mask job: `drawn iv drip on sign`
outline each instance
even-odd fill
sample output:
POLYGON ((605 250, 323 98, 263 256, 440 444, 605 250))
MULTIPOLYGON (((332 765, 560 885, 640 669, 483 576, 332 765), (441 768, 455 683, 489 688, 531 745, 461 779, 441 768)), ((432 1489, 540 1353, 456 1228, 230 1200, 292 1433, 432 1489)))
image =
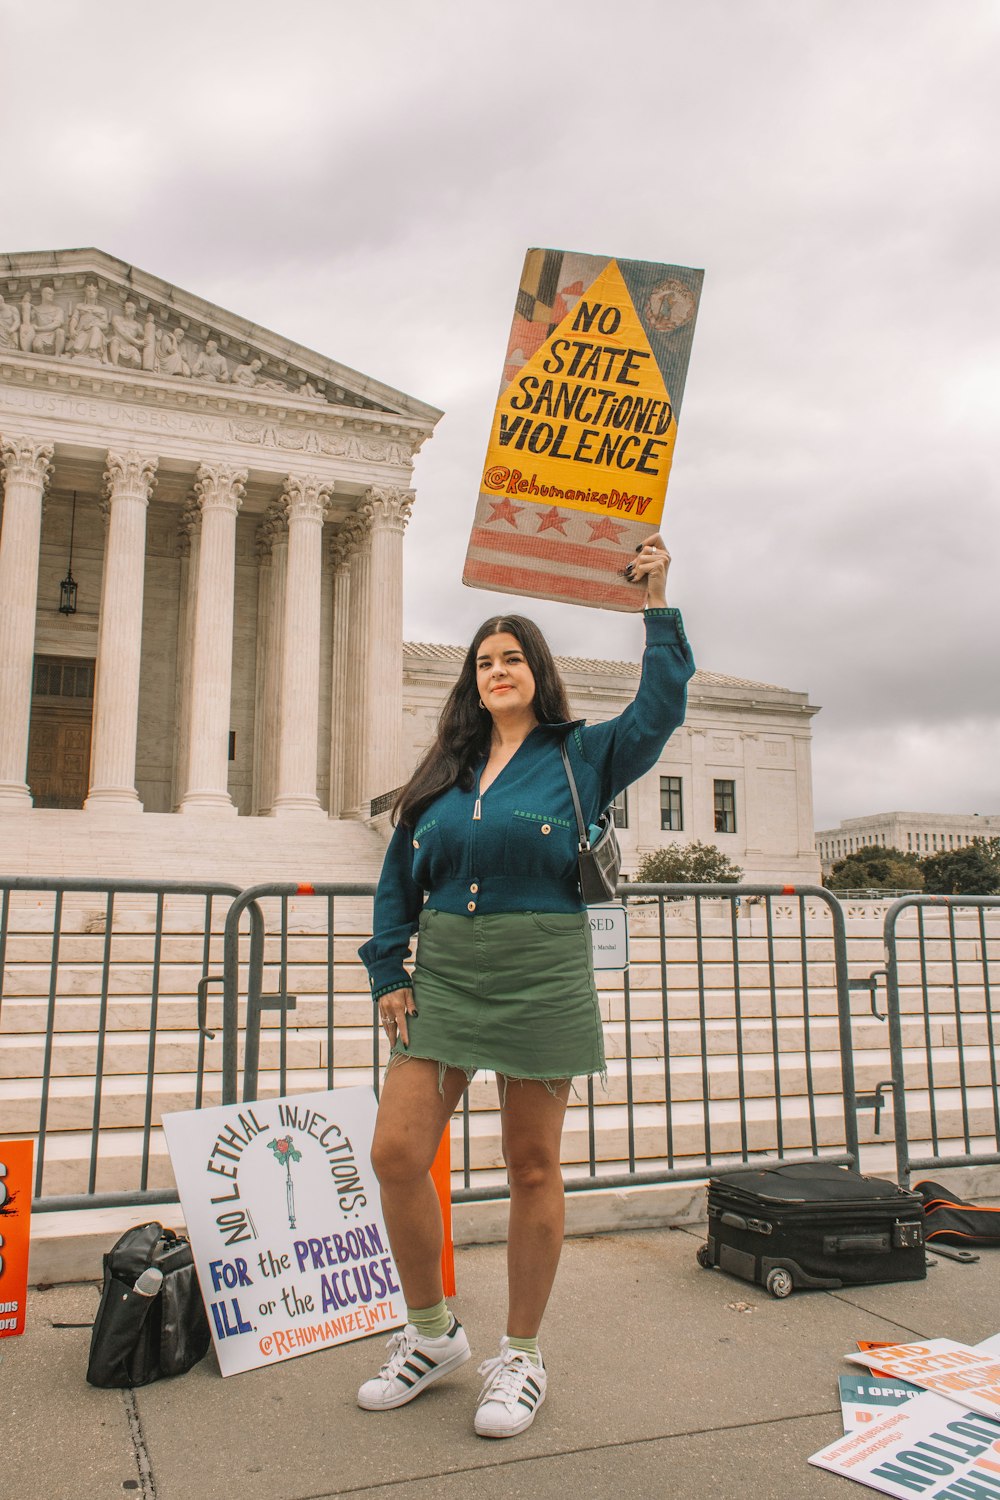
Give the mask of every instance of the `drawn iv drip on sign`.
POLYGON ((294 1195, 294 1189, 291 1172, 291 1161, 301 1161, 301 1153, 296 1149, 290 1136, 286 1136, 268 1143, 278 1162, 286 1168, 286 1203, 290 1229, 296 1229, 294 1195))

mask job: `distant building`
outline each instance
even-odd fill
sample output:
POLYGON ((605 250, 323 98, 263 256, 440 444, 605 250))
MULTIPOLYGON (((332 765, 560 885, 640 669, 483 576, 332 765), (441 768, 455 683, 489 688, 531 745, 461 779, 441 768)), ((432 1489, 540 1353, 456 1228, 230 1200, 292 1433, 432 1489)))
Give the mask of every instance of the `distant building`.
MULTIPOLYGON (((633 876, 643 854, 667 845, 697 841, 716 845, 743 869, 746 881, 818 881, 819 872, 812 831, 811 719, 818 710, 803 693, 699 669, 689 685, 687 721, 669 740, 658 765, 624 792, 615 807, 625 874, 633 876)), ((430 744, 443 703, 460 669, 465 647, 404 642, 404 740, 411 769, 430 744)), ((596 723, 619 714, 634 697, 640 676, 637 663, 556 657, 575 715, 596 723)))
POLYGON ((866 817, 843 820, 838 828, 816 831, 816 848, 825 874, 837 863, 863 847, 876 845, 918 855, 922 858, 932 854, 968 845, 974 838, 1000 836, 1000 815, 972 815, 906 812, 890 812, 866 817))

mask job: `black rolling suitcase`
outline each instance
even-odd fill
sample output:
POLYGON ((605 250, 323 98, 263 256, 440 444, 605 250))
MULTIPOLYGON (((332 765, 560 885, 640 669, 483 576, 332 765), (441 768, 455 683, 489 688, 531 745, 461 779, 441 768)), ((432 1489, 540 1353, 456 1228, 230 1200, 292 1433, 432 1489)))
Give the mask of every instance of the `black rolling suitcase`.
POLYGON ((697 1253, 702 1267, 715 1267, 765 1287, 775 1297, 785 1297, 797 1288, 835 1289, 844 1286, 923 1279, 926 1275, 922 1198, 889 1182, 859 1175, 845 1168, 820 1161, 741 1171, 711 1178, 708 1186, 709 1238, 697 1253))

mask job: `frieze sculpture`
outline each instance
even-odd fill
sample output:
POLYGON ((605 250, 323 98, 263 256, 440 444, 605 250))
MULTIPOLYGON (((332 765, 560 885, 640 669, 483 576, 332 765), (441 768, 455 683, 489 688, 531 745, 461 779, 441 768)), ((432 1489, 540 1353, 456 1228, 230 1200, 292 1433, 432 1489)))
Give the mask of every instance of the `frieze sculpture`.
POLYGON ((134 301, 127 299, 122 313, 114 313, 111 318, 111 334, 108 341, 108 357, 112 365, 137 369, 146 368, 145 350, 148 338, 155 336, 155 330, 146 327, 136 316, 137 308, 134 301))
POLYGON ((21 323, 21 316, 16 306, 6 302, 2 294, 0 294, 0 350, 15 350, 19 348, 19 340, 18 335, 21 323))
POLYGON ((66 341, 66 315, 64 309, 55 301, 53 288, 46 286, 41 289, 39 306, 33 308, 29 292, 24 294, 21 307, 21 324, 19 339, 21 351, 58 357, 64 352, 66 341))
POLYGON ((228 363, 224 355, 220 354, 217 340, 208 339, 204 351, 199 354, 192 368, 193 377, 210 383, 221 382, 228 382, 230 378, 228 363))
POLYGON ((107 356, 107 334, 110 323, 110 314, 108 308, 98 301, 98 286, 89 282, 85 288, 83 301, 76 304, 71 315, 68 332, 68 351, 71 356, 104 363, 107 356))
MULTIPOLYGON (((218 337, 209 337, 200 349, 197 338, 157 320, 158 313, 146 300, 91 281, 85 285, 82 298, 72 304, 57 299, 53 285, 42 285, 35 300, 28 289, 18 299, 10 290, 0 297, 0 355, 18 353, 58 359, 64 357, 125 370, 231 386, 261 395, 268 394, 326 404, 332 399, 322 383, 306 371, 292 369, 278 376, 268 373, 266 357, 243 350, 244 358, 238 362, 224 354, 218 337)), ((377 443, 363 455, 377 460, 385 455, 384 444, 377 443)), ((321 451, 334 453, 336 440, 327 438, 321 451)), ((355 397, 357 405, 376 410, 373 402, 355 397)))

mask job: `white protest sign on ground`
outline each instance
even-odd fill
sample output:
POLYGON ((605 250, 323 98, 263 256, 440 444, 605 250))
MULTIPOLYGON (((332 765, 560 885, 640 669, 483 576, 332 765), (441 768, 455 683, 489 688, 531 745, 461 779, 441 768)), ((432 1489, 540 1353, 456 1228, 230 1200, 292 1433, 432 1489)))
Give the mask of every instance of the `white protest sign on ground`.
POLYGON ((361 1086, 164 1115, 163 1124, 221 1371, 226 1376, 397 1327, 405 1323, 405 1307, 383 1220, 370 1152, 377 1106, 373 1090, 361 1086))
MULTIPOLYGON (((846 1477, 901 1500, 923 1495, 928 1500, 1000 1500, 1000 1423, 964 1407, 963 1402, 924 1391, 877 1422, 847 1434, 809 1458, 809 1463, 846 1477)), ((1000 1353, 1000 1333, 969 1351, 990 1362, 1000 1353)), ((885 1349, 867 1351, 880 1366, 885 1349)), ((926 1346, 888 1346, 894 1350, 926 1346)), ((943 1340, 927 1343, 951 1343, 943 1340)))
POLYGON ((990 1351, 978 1349, 947 1339, 934 1339, 925 1341, 864 1351, 846 1356, 852 1362, 875 1368, 887 1376, 903 1379, 992 1418, 1000 1419, 1000 1360, 990 1351))
POLYGON ((871 1375, 867 1376, 839 1376, 839 1390, 845 1434, 870 1426, 881 1420, 890 1412, 922 1394, 919 1388, 905 1381, 893 1380, 871 1375))

